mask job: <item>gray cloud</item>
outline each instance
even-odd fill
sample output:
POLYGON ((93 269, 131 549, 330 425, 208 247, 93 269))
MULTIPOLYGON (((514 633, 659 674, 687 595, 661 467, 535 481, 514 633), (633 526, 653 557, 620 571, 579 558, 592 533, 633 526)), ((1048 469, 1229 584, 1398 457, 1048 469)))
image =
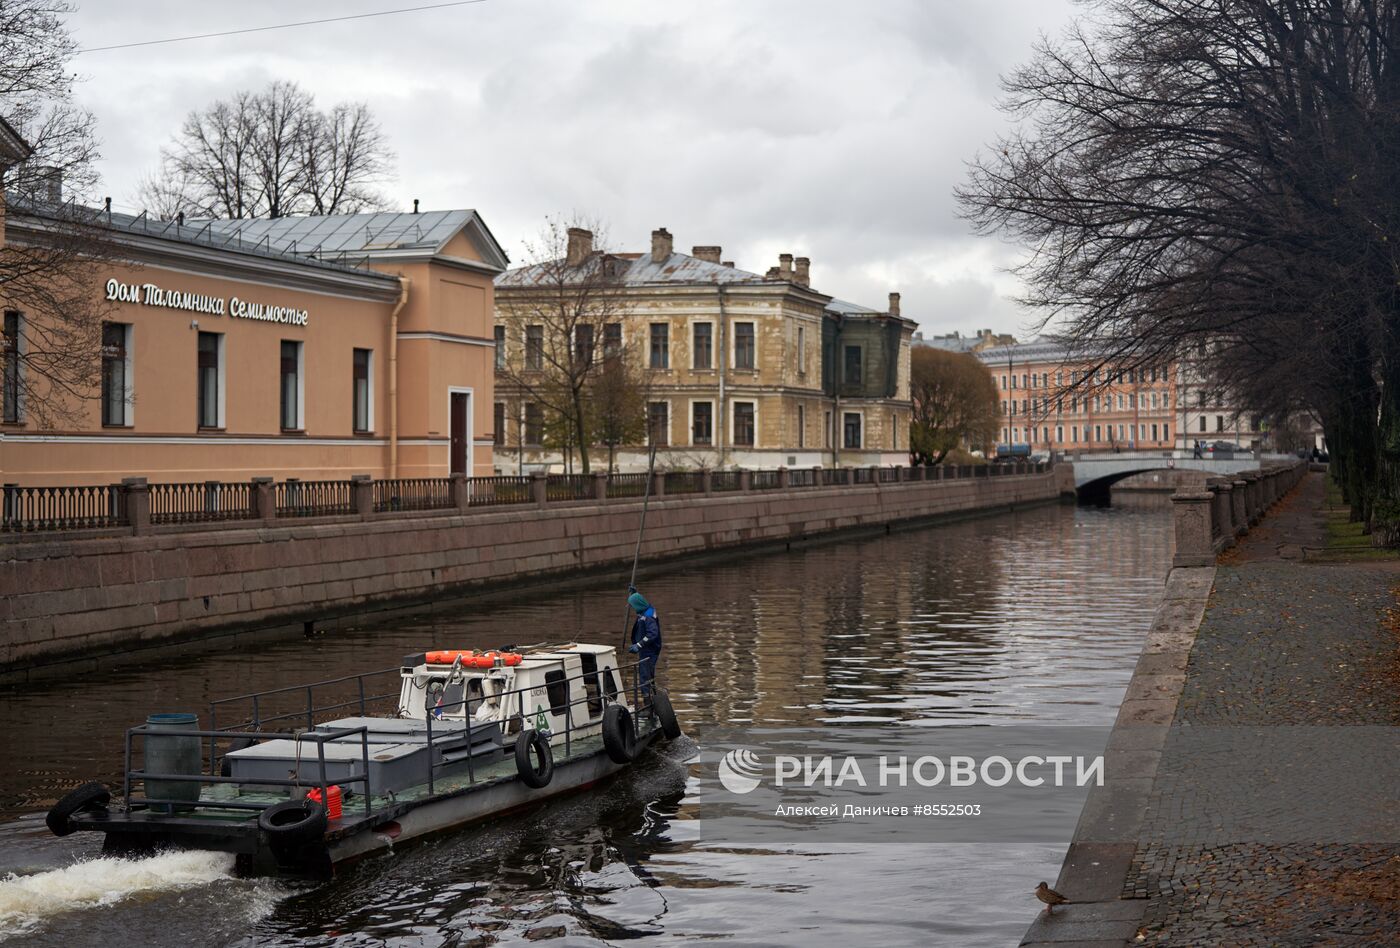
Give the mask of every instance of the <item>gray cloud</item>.
MULTIPOLYGON (((824 292, 878 307, 892 288, 926 331, 1021 328, 1029 317, 1008 300, 1017 284, 998 269, 1015 261, 1014 249, 971 236, 950 197, 968 161, 1003 124, 994 107, 998 76, 1025 60, 1037 33, 1059 31, 1072 14, 1071 0, 880 0, 859 4, 810 0, 572 3, 565 0, 492 0, 467 7, 80 56, 80 99, 98 114, 104 145, 104 188, 129 208, 138 182, 186 113, 218 97, 280 77, 298 81, 324 103, 363 98, 380 117, 398 155, 395 175, 383 188, 401 206, 476 206, 517 261, 547 215, 577 211, 608 222, 618 249, 644 249, 652 227, 670 227, 680 246, 719 243, 741 266, 762 272, 782 250, 812 257, 814 282, 824 292)), ((394 0, 360 0, 322 7, 258 1, 235 7, 143 0, 104 5, 89 0, 72 21, 81 43, 91 46, 392 8, 394 0)))

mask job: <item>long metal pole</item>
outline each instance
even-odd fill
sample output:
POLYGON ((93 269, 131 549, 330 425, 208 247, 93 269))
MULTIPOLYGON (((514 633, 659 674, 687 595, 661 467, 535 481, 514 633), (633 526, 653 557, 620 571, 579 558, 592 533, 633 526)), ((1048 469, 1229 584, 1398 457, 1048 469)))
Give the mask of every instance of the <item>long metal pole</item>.
MULTIPOLYGON (((640 520, 638 535, 634 549, 634 556, 629 583, 629 589, 635 587, 641 545, 644 533, 652 485, 654 478, 654 463, 656 454, 657 440, 656 434, 650 430, 650 418, 648 418, 648 426, 650 445, 647 477, 645 486, 643 507, 640 520)), ((622 638, 623 648, 627 648, 628 616, 630 605, 624 609, 624 618, 622 638)))

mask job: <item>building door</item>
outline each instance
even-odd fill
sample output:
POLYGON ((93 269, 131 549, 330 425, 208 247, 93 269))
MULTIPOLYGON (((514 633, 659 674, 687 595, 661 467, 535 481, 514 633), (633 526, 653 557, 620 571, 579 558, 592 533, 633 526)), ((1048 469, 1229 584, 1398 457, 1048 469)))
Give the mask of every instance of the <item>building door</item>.
POLYGON ((470 475, 467 466, 469 447, 468 443, 470 398, 469 393, 452 391, 450 405, 450 474, 461 473, 470 475))

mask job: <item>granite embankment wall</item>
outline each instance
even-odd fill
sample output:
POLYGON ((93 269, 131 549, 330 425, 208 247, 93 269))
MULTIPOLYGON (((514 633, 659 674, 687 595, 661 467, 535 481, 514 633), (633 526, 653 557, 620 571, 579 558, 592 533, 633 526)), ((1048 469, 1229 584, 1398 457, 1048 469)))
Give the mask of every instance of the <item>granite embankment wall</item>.
MULTIPOLYGON (((131 536, 32 538, 0 544, 0 674, 13 681, 61 661, 262 628, 296 626, 371 607, 422 601, 484 587, 579 573, 631 561, 642 508, 640 500, 614 500, 425 514, 410 513, 173 531, 131 536)), ((759 544, 788 543, 844 530, 874 529, 894 522, 989 512, 1047 501, 1074 491, 1072 466, 1063 463, 1044 473, 691 495, 651 500, 642 552, 644 563, 759 544)))

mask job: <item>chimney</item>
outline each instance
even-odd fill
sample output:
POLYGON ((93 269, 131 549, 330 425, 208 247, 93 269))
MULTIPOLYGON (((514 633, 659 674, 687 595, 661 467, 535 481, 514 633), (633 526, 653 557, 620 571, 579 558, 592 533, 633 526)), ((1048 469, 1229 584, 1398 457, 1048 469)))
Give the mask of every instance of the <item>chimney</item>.
POLYGON ((722 251, 721 246, 694 246, 692 249, 692 256, 698 259, 715 264, 720 264, 720 258, 722 251))
POLYGON ((779 269, 781 278, 788 281, 792 280, 793 256, 789 253, 784 253, 779 256, 780 264, 779 269))
POLYGON ((663 227, 652 232, 651 239, 651 256, 654 263, 668 259, 673 254, 673 242, 672 235, 663 227))
POLYGON ((810 286, 810 259, 806 257, 797 257, 794 262, 795 264, 795 282, 804 287, 810 286))
POLYGON ((892 292, 889 294, 888 315, 900 316, 900 294, 897 292, 892 292))
POLYGON ((55 167, 49 167, 42 170, 45 199, 50 204, 61 204, 63 200, 63 173, 61 168, 55 167))
POLYGON ((567 250, 566 265, 572 267, 582 264, 593 253, 593 233, 585 229, 572 227, 567 230, 568 245, 567 250))
POLYGON ((728 268, 734 268, 735 266, 734 261, 721 261, 721 265, 728 268))
POLYGON ((769 268, 765 275, 765 280, 776 280, 780 279, 780 272, 779 267, 776 266, 769 268))
POLYGON ((413 201, 413 209, 412 213, 416 215, 419 213, 419 199, 415 198, 413 201))

